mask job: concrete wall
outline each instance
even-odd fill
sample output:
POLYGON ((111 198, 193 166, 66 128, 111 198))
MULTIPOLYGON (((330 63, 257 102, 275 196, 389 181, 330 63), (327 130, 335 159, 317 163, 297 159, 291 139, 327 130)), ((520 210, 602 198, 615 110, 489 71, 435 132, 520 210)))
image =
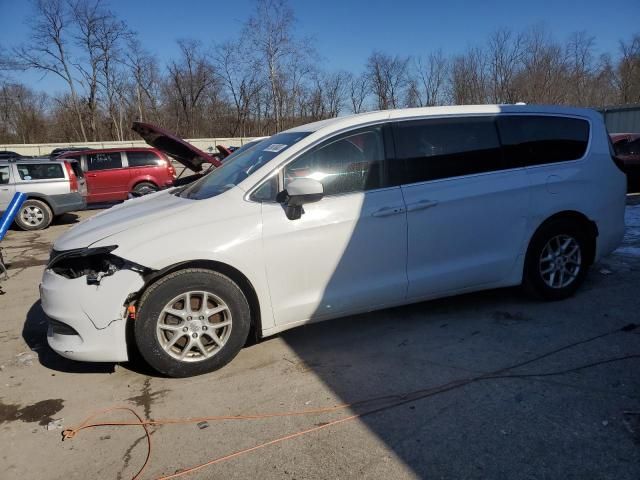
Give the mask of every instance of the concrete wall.
MULTIPOLYGON (((147 147, 148 145, 142 140, 134 141, 119 141, 95 142, 55 143, 31 144, 0 144, 0 151, 5 150, 16 152, 22 155, 35 156, 47 156, 55 148, 79 146, 101 149, 106 148, 137 147, 147 147)), ((215 151, 215 145, 234 146, 241 146, 249 141, 251 141, 252 137, 239 137, 235 138, 217 138, 189 139, 185 140, 203 151, 215 151)))

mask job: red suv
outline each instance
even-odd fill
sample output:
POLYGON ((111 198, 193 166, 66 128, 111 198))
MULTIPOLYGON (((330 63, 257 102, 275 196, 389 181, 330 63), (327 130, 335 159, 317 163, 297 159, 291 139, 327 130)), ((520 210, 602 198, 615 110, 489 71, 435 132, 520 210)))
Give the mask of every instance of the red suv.
POLYGON ((78 160, 85 174, 88 192, 87 203, 106 202, 124 200, 131 194, 138 196, 153 192, 173 185, 176 176, 176 172, 169 159, 159 150, 152 148, 112 148, 114 149, 86 150, 78 152, 71 152, 61 155, 58 159, 70 158, 78 160))

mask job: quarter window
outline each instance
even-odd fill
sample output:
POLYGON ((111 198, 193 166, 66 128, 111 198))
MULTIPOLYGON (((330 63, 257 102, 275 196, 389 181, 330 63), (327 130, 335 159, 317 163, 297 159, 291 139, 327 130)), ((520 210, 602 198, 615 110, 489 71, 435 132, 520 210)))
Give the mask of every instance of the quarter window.
POLYGON ((58 163, 39 163, 37 164, 18 164, 16 165, 19 175, 22 180, 38 180, 61 179, 65 178, 62 168, 62 165, 58 163))
POLYGON ((358 130, 339 135, 319 145, 286 166, 284 172, 284 182, 285 188, 290 181, 299 178, 309 178, 317 180, 323 184, 325 195, 332 195, 363 191, 382 187, 382 171, 385 154, 381 126, 375 126, 358 130))
POLYGON ((111 153, 100 152, 100 153, 87 154, 87 169, 90 171, 111 169, 122 168, 122 163, 121 156, 120 152, 109 152, 111 153))
POLYGON ((274 201, 278 192, 277 193, 278 185, 278 177, 274 175, 255 190, 251 196, 251 200, 259 202, 267 202, 274 201))
POLYGON ((163 162, 154 152, 150 151, 128 151, 127 154, 128 163, 130 167, 153 166, 160 166, 163 162))
POLYGON ((467 117, 469 118, 450 118, 400 122, 395 125, 394 132, 396 155, 398 159, 405 162, 398 162, 394 169, 404 168, 404 173, 392 172, 392 177, 402 179, 400 183, 413 183, 499 170, 504 168, 499 141, 493 118, 467 117))
POLYGON ((514 166, 530 166, 579 159, 585 154, 589 136, 589 125, 587 121, 573 118, 548 116, 510 115, 499 117, 497 123, 507 162, 514 166))
POLYGON ((0 166, 0 184, 8 184, 9 182, 9 167, 7 166, 0 166))

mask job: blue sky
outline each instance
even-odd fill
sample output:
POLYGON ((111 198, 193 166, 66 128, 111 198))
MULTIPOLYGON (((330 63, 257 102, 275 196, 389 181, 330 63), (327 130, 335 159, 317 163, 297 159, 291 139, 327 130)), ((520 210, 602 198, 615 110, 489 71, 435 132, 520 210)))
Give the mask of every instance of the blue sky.
MULTIPOLYGON (((317 1, 291 0, 297 19, 297 32, 301 35, 312 37, 326 69, 344 69, 357 72, 362 69, 367 57, 374 48, 393 54, 419 55, 441 48, 446 53, 462 52, 468 45, 484 42, 488 34, 497 28, 508 27, 517 30, 536 24, 543 24, 556 39, 563 40, 572 32, 585 30, 596 37, 596 46, 599 51, 617 53, 619 39, 630 39, 632 33, 640 33, 640 0, 597 0, 567 1, 531 0, 526 2, 497 0, 472 1, 450 0, 436 2, 427 0, 331 0, 317 1)), ((198 38, 206 44, 233 38, 252 10, 253 0, 214 1, 210 0, 158 0, 154 1, 113 0, 105 2, 139 34, 144 45, 162 60, 177 54, 175 39, 189 37, 198 38)), ((0 44, 6 46, 26 39, 31 8, 29 0, 0 0, 0 30, 3 34, 0 44)), ((57 81, 34 74, 20 74, 21 79, 37 88, 50 91, 62 88, 57 81)))

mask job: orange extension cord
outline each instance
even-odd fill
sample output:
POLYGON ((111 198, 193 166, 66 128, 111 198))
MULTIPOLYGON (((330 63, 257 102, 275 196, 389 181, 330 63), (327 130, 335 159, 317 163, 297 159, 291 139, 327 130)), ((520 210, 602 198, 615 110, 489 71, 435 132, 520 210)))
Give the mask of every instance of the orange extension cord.
POLYGON ((225 455, 195 466, 184 469, 170 475, 159 477, 155 480, 165 480, 177 478, 242 455, 260 449, 289 440, 367 415, 402 405, 476 381, 486 376, 482 376, 456 381, 430 389, 413 392, 405 396, 395 395, 382 396, 359 402, 342 404, 331 407, 288 412, 279 412, 253 415, 217 416, 152 420, 144 421, 136 411, 128 407, 114 407, 95 412, 84 420, 81 424, 74 428, 63 430, 63 440, 71 439, 78 433, 84 429, 107 426, 138 426, 144 429, 147 442, 147 455, 141 468, 131 479, 136 480, 140 478, 149 464, 152 450, 152 440, 148 427, 151 426, 199 423, 205 421, 252 420, 281 417, 312 415, 335 412, 359 405, 368 404, 385 400, 397 399, 390 403, 334 420, 306 429, 282 436, 266 442, 225 455), (90 423, 95 418, 116 411, 127 411, 136 417, 137 421, 129 422, 119 422, 115 421, 90 423))
POLYGON ((181 470, 173 474, 159 477, 155 480, 174 479, 257 450, 356 419, 452 390, 478 381, 496 379, 541 377, 561 375, 600 365, 631 359, 640 359, 640 353, 611 358, 560 371, 541 373, 509 374, 505 372, 527 365, 565 350, 620 332, 630 332, 639 327, 635 324, 630 324, 621 328, 610 331, 558 348, 517 364, 488 373, 453 381, 439 386, 415 391, 402 395, 390 395, 380 396, 362 401, 342 404, 331 407, 288 412, 280 412, 250 415, 222 416, 152 420, 145 420, 134 410, 128 407, 113 407, 93 413, 76 427, 62 431, 63 440, 72 438, 84 429, 106 426, 138 426, 144 429, 147 442, 147 455, 141 468, 131 479, 138 480, 148 466, 152 451, 152 441, 148 426, 190 424, 202 422, 245 420, 254 420, 278 417, 313 415, 336 412, 347 408, 382 402, 382 405, 373 406, 360 412, 276 438, 260 444, 218 457, 204 463, 181 470), (136 422, 105 422, 89 423, 97 417, 115 411, 127 411, 137 418, 136 422))

